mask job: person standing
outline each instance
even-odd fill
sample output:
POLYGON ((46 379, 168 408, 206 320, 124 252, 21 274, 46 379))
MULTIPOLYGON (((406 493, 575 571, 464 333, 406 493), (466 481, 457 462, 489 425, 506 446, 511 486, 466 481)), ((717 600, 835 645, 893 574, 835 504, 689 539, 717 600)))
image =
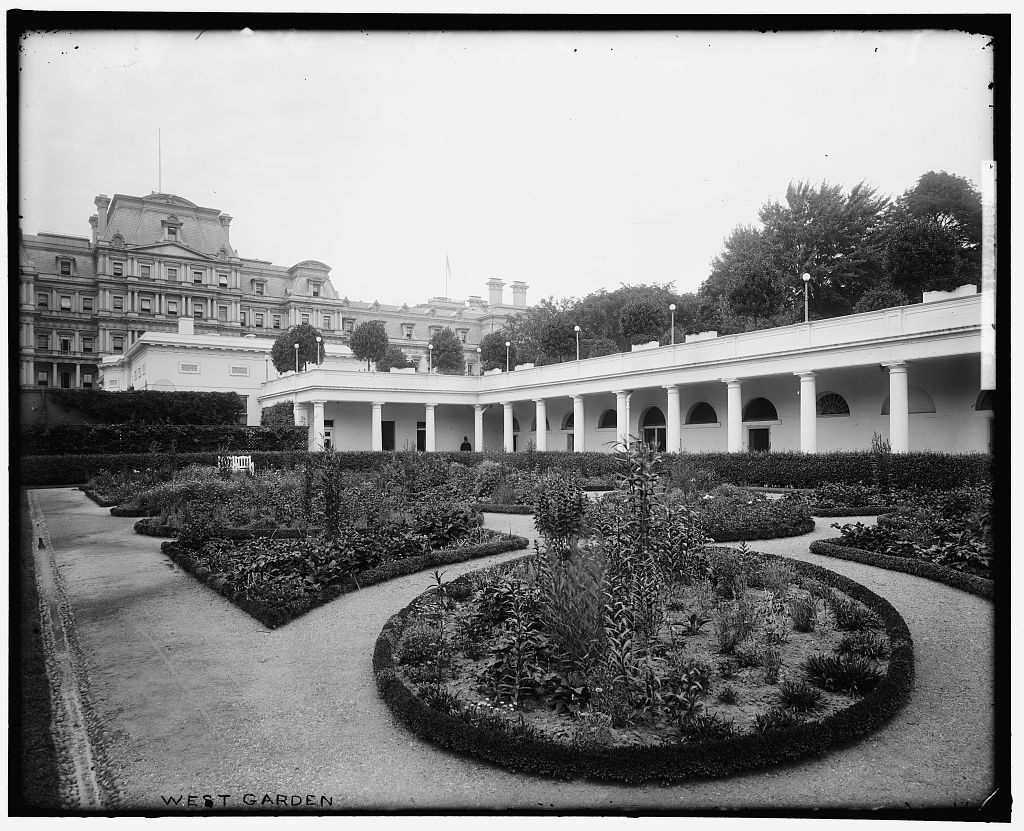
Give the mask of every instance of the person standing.
POLYGON ((472 451, 472 447, 468 440, 468 436, 464 436, 463 440, 460 446, 460 451, 472 451))

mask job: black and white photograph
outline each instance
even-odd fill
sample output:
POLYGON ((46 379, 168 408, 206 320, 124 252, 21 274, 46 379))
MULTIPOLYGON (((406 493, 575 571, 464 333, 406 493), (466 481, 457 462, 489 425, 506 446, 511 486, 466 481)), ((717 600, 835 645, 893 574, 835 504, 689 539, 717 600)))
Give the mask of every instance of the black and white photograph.
POLYGON ((1009 14, 929 15, 209 14, 7 12, 9 189, 8 382, 10 545, 9 817, 30 817, 448 816, 629 817, 1010 820, 1009 14))

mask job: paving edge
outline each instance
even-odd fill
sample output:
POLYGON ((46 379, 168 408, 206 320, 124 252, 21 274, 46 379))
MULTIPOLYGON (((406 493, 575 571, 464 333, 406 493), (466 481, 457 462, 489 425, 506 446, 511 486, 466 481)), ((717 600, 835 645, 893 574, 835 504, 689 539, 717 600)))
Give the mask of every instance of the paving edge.
POLYGON ((35 577, 39 599, 40 630, 50 694, 52 718, 50 728, 57 755, 61 808, 70 811, 93 812, 109 810, 119 801, 106 780, 103 747, 95 739, 102 731, 89 700, 87 671, 77 641, 74 617, 65 590, 46 523, 34 493, 30 490, 27 495, 32 532, 32 543, 35 577))

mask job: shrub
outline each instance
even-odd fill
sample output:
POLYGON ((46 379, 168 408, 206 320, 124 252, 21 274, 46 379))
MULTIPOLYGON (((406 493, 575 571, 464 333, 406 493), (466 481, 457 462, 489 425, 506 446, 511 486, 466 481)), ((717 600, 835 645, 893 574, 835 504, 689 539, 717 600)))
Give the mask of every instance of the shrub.
POLYGON ((717 699, 720 703, 728 705, 735 704, 738 699, 738 694, 735 688, 731 684, 727 684, 718 693, 717 699))
POLYGON ((807 658, 801 667, 809 681, 823 689, 863 694, 873 689, 884 676, 876 664, 861 656, 855 655, 840 655, 836 657, 821 654, 807 658))
POLYGON ((272 427, 291 427, 295 426, 295 419, 294 406, 292 402, 280 402, 280 403, 267 407, 261 409, 261 426, 272 427))
POLYGON ((801 596, 796 597, 791 601, 789 609, 795 631, 808 633, 814 630, 817 622, 817 599, 812 595, 801 596))
POLYGON ((835 619, 836 628, 846 631, 858 631, 876 626, 877 620, 874 615, 860 604, 833 596, 827 604, 835 619))
POLYGON ((739 734, 733 720, 726 721, 717 713, 703 713, 684 720, 681 725, 682 734, 687 740, 696 743, 720 741, 731 738, 739 734))
POLYGON ((755 715, 755 730, 762 734, 792 727, 801 724, 801 719, 794 712, 779 707, 775 707, 755 715))
POLYGON ((858 632, 850 635, 845 635, 835 649, 838 654, 853 654, 876 660, 889 657, 891 650, 890 645, 884 637, 868 632, 858 632))
POLYGON ((789 708, 802 713, 812 712, 822 708, 822 691, 802 681, 784 681, 779 688, 779 700, 783 707, 789 708))
POLYGON ((435 658, 438 650, 439 631, 428 626, 421 624, 409 629, 403 636, 402 644, 397 657, 400 664, 412 666, 419 666, 435 658))
POLYGON ((736 649, 734 653, 734 658, 738 667, 743 668, 749 668, 761 666, 764 654, 762 651, 752 644, 747 645, 736 649))
POLYGON ((35 424, 23 428, 20 437, 20 452, 25 456, 75 455, 84 447, 98 454, 137 454, 151 452, 165 453, 169 452, 186 453, 216 451, 220 453, 247 454, 259 451, 306 450, 307 430, 303 427, 247 427, 235 425, 189 425, 134 423, 113 424, 63 424, 51 425, 35 424))

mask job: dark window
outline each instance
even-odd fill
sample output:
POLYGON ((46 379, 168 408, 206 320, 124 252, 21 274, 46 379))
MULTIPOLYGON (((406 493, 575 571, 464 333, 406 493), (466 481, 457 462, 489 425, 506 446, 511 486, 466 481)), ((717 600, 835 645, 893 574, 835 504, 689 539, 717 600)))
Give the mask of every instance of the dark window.
POLYGON ((36 338, 36 349, 45 350, 49 349, 49 334, 41 334, 37 333, 36 338))
POLYGON ((120 336, 116 336, 112 338, 112 350, 115 352, 123 352, 123 347, 124 339, 120 336))
POLYGON ((83 311, 93 311, 94 306, 93 303, 93 298, 87 298, 82 298, 83 311))
POLYGON ((255 314, 255 326, 261 328, 264 326, 264 314, 255 314))
POLYGON ((753 451, 770 451, 770 428, 753 428, 749 430, 748 450, 753 451))
POLYGON ((150 279, 151 273, 151 267, 148 265, 140 265, 140 277, 147 280, 150 279))
POLYGON ((88 389, 93 387, 93 375, 90 373, 84 373, 82 377, 82 383, 83 387, 88 389))
POLYGON ((310 316, 307 314, 303 314, 301 317, 301 323, 307 326, 310 322, 310 316))
POLYGON ((320 296, 320 284, 312 284, 312 296, 316 297, 320 296))
POLYGON ((193 284, 203 284, 203 271, 193 271, 193 284))
POLYGON ((196 319, 203 319, 205 310, 203 303, 199 301, 193 301, 193 317, 196 319))
POLYGON ((846 416, 850 415, 849 405, 841 395, 834 393, 826 393, 818 398, 816 406, 818 416, 846 416))
POLYGON ((219 287, 224 288, 228 288, 228 278, 227 274, 219 273, 218 274, 219 287))
MULTIPOLYGON (((569 412, 563 419, 561 427, 562 431, 570 431, 574 429, 574 412, 569 412)), ((571 447, 567 449, 572 449, 571 447)))
POLYGON ((87 354, 91 354, 93 351, 93 338, 83 338, 82 345, 82 349, 83 353, 87 354))
POLYGON ((690 412, 687 419, 687 424, 713 424, 718 422, 717 414, 713 407, 707 402, 700 402, 691 408, 690 412))
POLYGON ((177 301, 167 301, 167 313, 170 315, 177 315, 178 311, 177 306, 177 301))
POLYGON ((42 386, 48 386, 49 382, 48 377, 48 373, 45 371, 37 371, 37 385, 42 386))
POLYGON ((112 275, 118 277, 123 276, 124 267, 123 263, 116 262, 112 264, 112 275))
POLYGON ((124 310, 124 298, 119 296, 113 297, 113 310, 124 310))
POLYGON ((247 313, 244 311, 240 311, 240 320, 241 326, 245 327, 247 324, 247 313))
POLYGON ((150 298, 140 298, 140 312, 148 314, 152 312, 152 302, 150 298))
POLYGON ((59 260, 59 272, 61 276, 71 276, 72 272, 72 265, 71 261, 67 260, 59 260))
POLYGON ((601 415, 598 422, 598 428, 603 429, 614 429, 617 425, 617 412, 613 409, 607 409, 601 415))
POLYGON ((417 422, 416 429, 416 446, 418 451, 426 451, 426 421, 422 422, 417 422))
POLYGON ((167 234, 168 238, 173 239, 177 239, 177 227, 171 226, 167 226, 167 234))
POLYGON ((280 315, 273 315, 273 327, 271 328, 277 329, 281 329, 281 319, 280 315))
POLYGON ((260 296, 264 296, 264 284, 260 283, 256 283, 254 286, 254 291, 255 295, 260 296))
POLYGON ((640 424, 643 440, 648 445, 654 449, 663 452, 666 448, 666 423, 664 413, 657 407, 650 407, 642 416, 640 424))
POLYGON ((67 354, 71 352, 71 338, 65 337, 61 337, 59 344, 61 353, 67 354))
POLYGON ((41 308, 49 308, 49 294, 41 293, 37 295, 37 306, 41 308))
POLYGON ((752 400, 748 403, 743 413, 743 421, 773 421, 778 420, 777 412, 773 404, 766 398, 760 397, 752 400))
POLYGON ((71 388, 72 384, 72 374, 69 372, 63 371, 59 373, 60 374, 59 383, 60 388, 65 389, 71 388))
POLYGON ((173 280, 177 280, 177 268, 168 268, 167 270, 168 278, 173 280))

